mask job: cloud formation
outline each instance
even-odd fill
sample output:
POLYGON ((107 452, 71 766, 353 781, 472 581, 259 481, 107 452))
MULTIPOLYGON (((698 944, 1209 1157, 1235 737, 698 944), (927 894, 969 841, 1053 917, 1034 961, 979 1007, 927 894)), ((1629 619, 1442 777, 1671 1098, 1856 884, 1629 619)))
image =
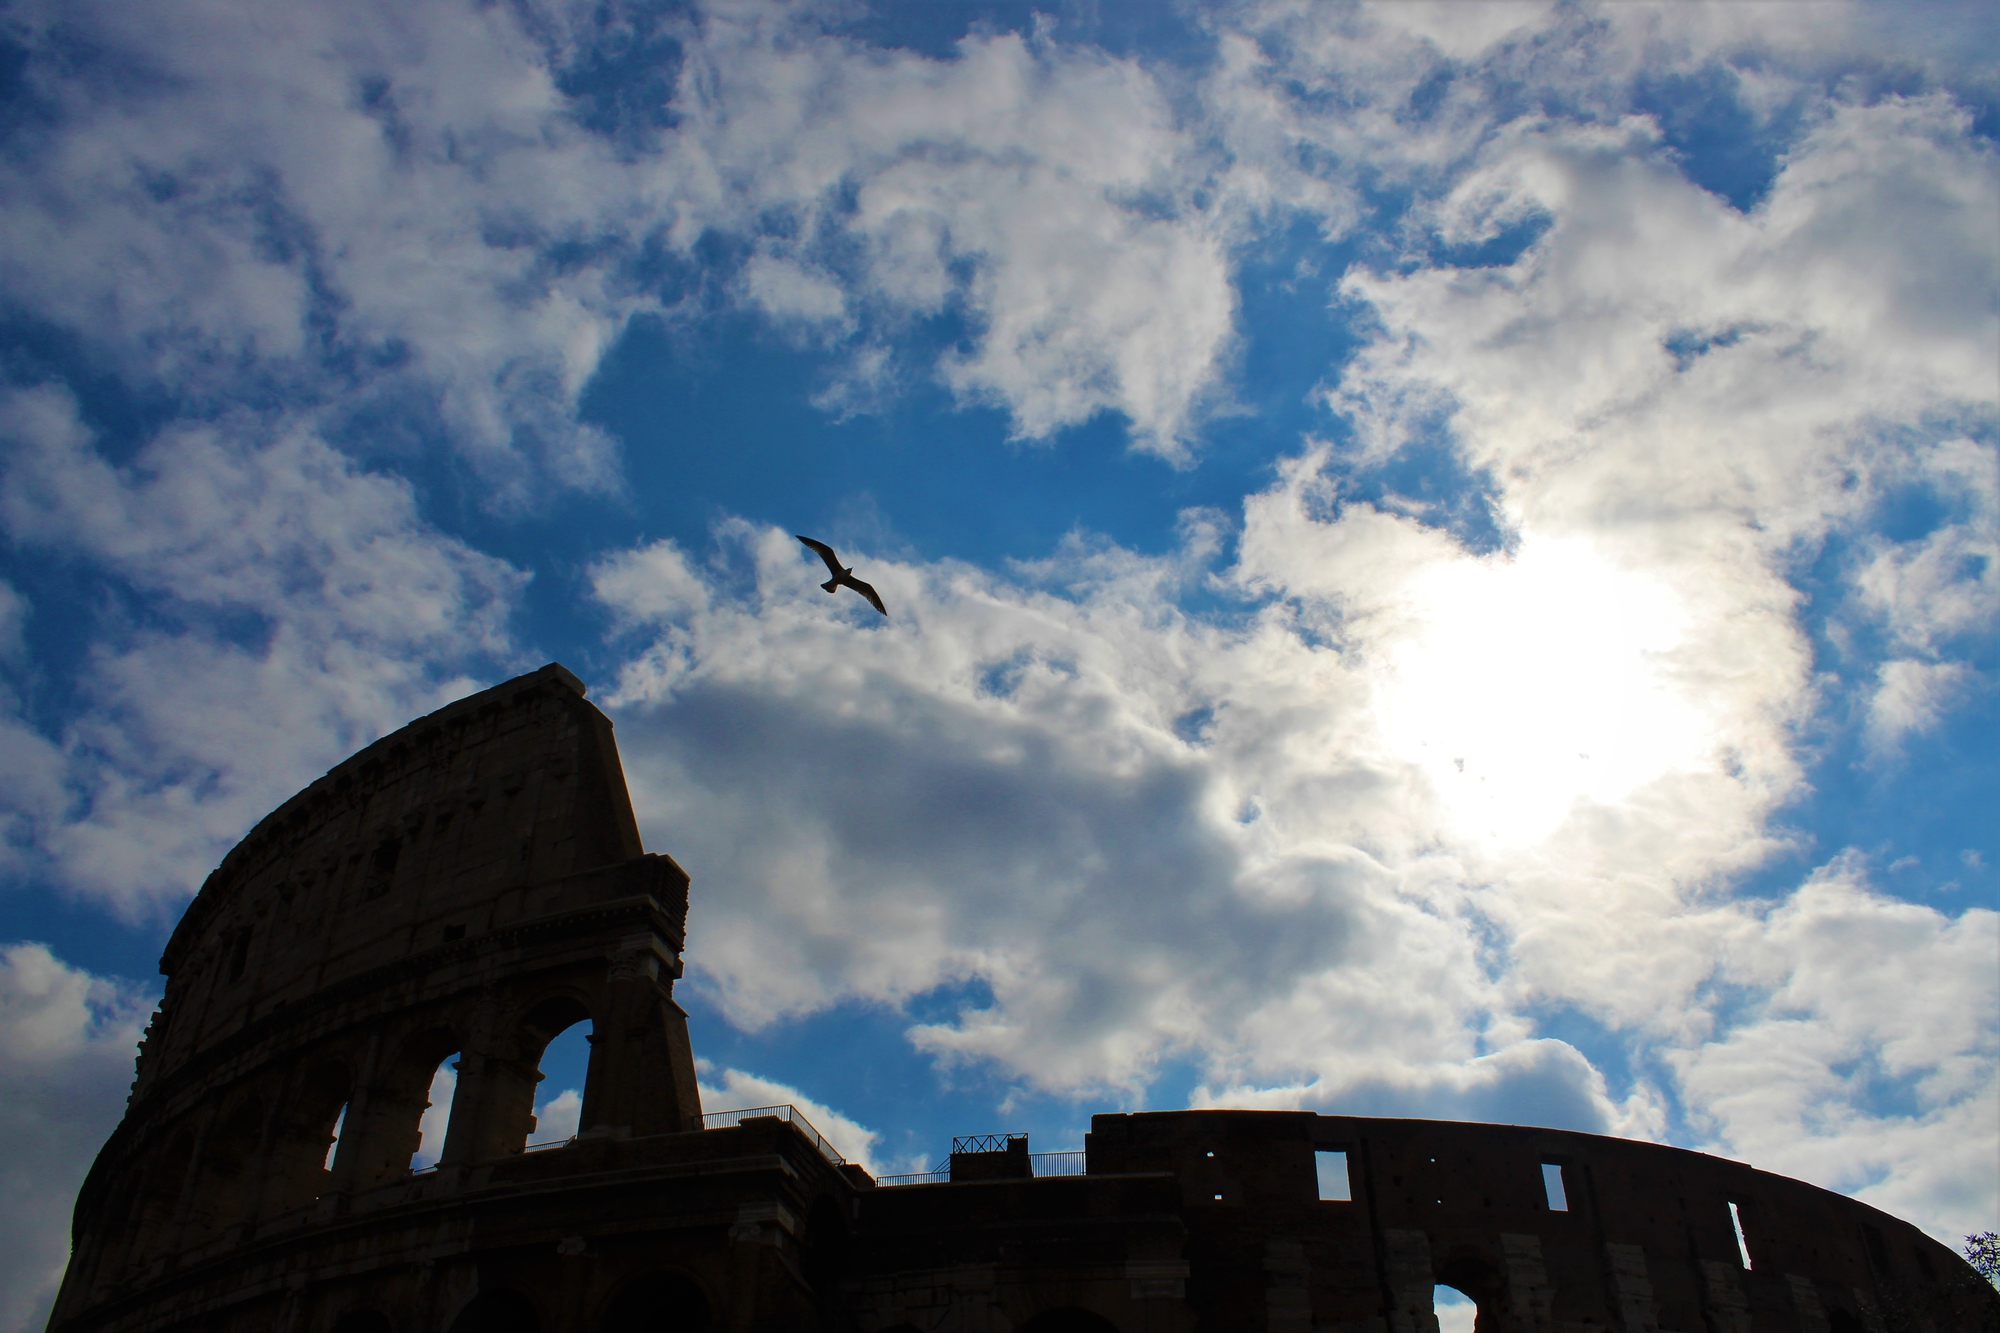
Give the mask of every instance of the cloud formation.
POLYGON ((452 666, 509 657, 506 617, 523 576, 423 523, 407 481, 361 470, 302 422, 232 421, 169 428, 122 467, 106 461, 67 391, 45 385, 0 396, 0 523, 13 543, 87 568, 106 583, 106 600, 89 655, 65 687, 89 702, 55 735, 33 726, 18 696, 5 719, 9 776, 0 804, 13 834, 4 845, 12 873, 44 875, 127 916, 145 916, 183 901, 231 843, 272 806, 274 792, 296 790, 359 745, 473 688, 452 666))
MULTIPOLYGON (((0 582, 0 866, 138 917, 171 908, 254 819, 353 748, 485 680, 534 663, 517 620, 527 573, 437 517, 457 500, 518 516, 558 494, 621 495, 622 446, 577 413, 608 348, 640 317, 687 332, 738 314, 830 364, 829 415, 875 410, 929 381, 1037 443, 1110 412, 1136 448, 1186 467, 1231 401, 1246 257, 1278 245, 1360 343, 1317 369, 1323 421, 1232 504, 1185 514, 1178 544, 1151 556, 1086 532, 1001 569, 858 545, 894 617, 818 593, 816 567, 760 515, 720 520, 710 547, 659 539, 587 556, 620 733, 649 840, 697 872, 691 983, 750 1030, 843 1004, 960 997, 907 1032, 937 1064, 1033 1092, 1139 1103, 1167 1067, 1192 1068, 1198 1102, 1523 1119, 1697 1143, 1860 1193, 1944 1233, 1994 1225, 1995 914, 1898 901, 1858 852, 1808 846, 1784 821, 1842 728, 1883 768, 1987 692, 2000 601, 2000 470, 1994 451, 1997 160, 1942 61, 1869 85, 1870 14, 1834 5, 1802 24, 1762 6, 1236 6, 1204 16, 1213 60, 1177 67, 1064 41, 1062 30, 972 32, 945 56, 865 45, 819 10, 717 5, 685 18, 569 6, 215 4, 16 6, 30 106, 0 157, 0 297, 106 374, 170 400, 161 423, 121 431, 94 421, 60 371, 11 365, 0 409, 0 518, 12 550, 79 570, 97 596, 74 668, 37 659, 31 581, 0 582), (1409 460, 1443 457, 1493 531, 1468 542, 1450 508, 1395 484, 1409 460), (1700 177, 1687 147, 1696 110, 1758 150, 1700 177), (607 62, 637 44, 651 72, 625 101, 601 90, 607 62), (1818 868, 1755 899, 1740 885, 1784 850, 1818 868)), ((18 1106, 103 1106, 131 997, 26 945, 3 973, 37 1045, 18 1106)), ((790 1101, 862 1161, 879 1136, 781 1081, 708 1069, 715 1102, 790 1101)))
POLYGON ((41 1329, 68 1257, 71 1206, 96 1151, 117 1123, 133 1076, 135 1047, 154 1000, 123 983, 95 976, 64 964, 39 943, 0 945, 0 1128, 8 1148, 0 1157, 0 1329, 41 1329))

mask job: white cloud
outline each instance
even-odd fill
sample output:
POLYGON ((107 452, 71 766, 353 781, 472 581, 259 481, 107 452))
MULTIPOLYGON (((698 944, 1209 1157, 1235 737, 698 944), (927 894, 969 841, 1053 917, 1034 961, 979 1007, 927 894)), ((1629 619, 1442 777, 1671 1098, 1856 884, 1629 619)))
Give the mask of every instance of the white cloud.
POLYGON ((758 254, 745 265, 741 278, 750 301, 775 321, 782 324, 795 321, 810 325, 844 325, 848 323, 846 299, 839 285, 823 273, 817 273, 795 261, 758 254))
POLYGON ((103 460, 61 390, 12 391, 0 404, 7 458, 0 473, 0 520, 12 540, 80 563, 151 611, 145 622, 106 616, 80 687, 88 703, 57 736, 42 736, 14 717, 4 799, 16 874, 46 874, 125 913, 145 915, 188 894, 234 840, 274 805, 363 743, 472 688, 457 665, 511 653, 505 620, 523 578, 508 566, 426 527, 405 481, 361 471, 296 422, 170 428, 121 469, 103 460))
MULTIPOLYGON (((673 851, 697 879, 690 981, 749 1028, 852 999, 895 1003, 938 986, 971 984, 991 995, 908 1032, 944 1066, 973 1061, 1023 1086, 1083 1097, 1136 1098, 1166 1058, 1189 1057, 1203 1074, 1199 1102, 1512 1120, 1661 1138, 1685 1115, 1734 1153, 1832 1185, 1859 1186, 1846 1157, 1885 1163, 1978 1111, 1995 1041, 1991 971, 1968 966, 1991 924, 1977 914, 1951 919, 1896 904, 1850 886, 1889 968, 1932 971, 1955 1026, 1918 1012, 1865 1024, 1803 980, 1821 962, 1831 869, 1773 907, 1731 902, 1714 887, 1775 849, 1763 821, 1797 781, 1786 718, 1805 681, 1796 667, 1737 678, 1700 670, 1738 628, 1639 580, 1621 605, 1619 574, 1587 563, 1580 578, 1611 580, 1610 611, 1578 610, 1612 631, 1622 609, 1672 642, 1591 663, 1615 698, 1653 689, 1704 743, 1636 744, 1619 781, 1541 770, 1535 743, 1494 744, 1499 780, 1574 786, 1564 810, 1529 833, 1464 818, 1465 802, 1391 707, 1412 624, 1455 635, 1545 576, 1531 560, 1487 561, 1439 544, 1412 522, 1351 505, 1335 519, 1304 517, 1314 472, 1302 467, 1249 508, 1243 551, 1281 549, 1288 522, 1344 551, 1354 593, 1272 602, 1227 633, 1175 610, 1173 564, 1079 546, 1025 574, 1070 596, 951 564, 918 567, 850 551, 898 610, 884 623, 817 593, 814 568, 782 531, 726 526, 704 596, 684 596, 613 695, 628 773, 649 843, 673 851), (1819 1154, 1773 1154, 1797 1108, 1766 1095, 1739 1102, 1727 1053, 1774 1042, 1798 1087, 1839 1089, 1857 1058, 1924 1084, 1928 1110, 1910 1123, 1868 1110, 1869 1083, 1853 1084, 1819 1154), (1578 1009, 1645 1056, 1617 1093, 1580 1051, 1537 1034, 1537 1012, 1578 1009), (1393 590, 1455 568, 1496 583, 1482 598, 1395 600, 1393 590), (1765 1035, 1776 1013, 1819 1034, 1816 1042, 1765 1035), (1337 629, 1339 647, 1315 645, 1314 626, 1337 629), (1354 612, 1320 619, 1320 601, 1354 612)), ((1977 1174, 1898 1185, 1898 1210, 1944 1228, 2000 1193, 1977 1174)), ((1561 690, 1513 701, 1522 717, 1570 726, 1561 690)), ((1449 711, 1460 679, 1441 673, 1410 698, 1449 711)), ((1565 638, 1514 650, 1561 673, 1565 638)), ((695 565, 655 546, 627 558, 695 565)), ((615 559, 600 571, 601 596, 621 586, 615 559)))
POLYGON ((1932 731, 1963 691, 1974 673, 1966 663, 1927 663, 1903 658, 1883 664, 1878 671, 1879 685, 1869 703, 1867 730, 1871 744, 1879 751, 1890 750, 1906 737, 1932 731))
POLYGON ((0 945, 0 1130, 7 1148, 0 1156, 0 1331, 23 1333, 43 1327, 68 1257, 71 1211, 75 1195, 97 1150, 119 1118, 133 1073, 136 1044, 153 1000, 126 985, 69 966, 38 943, 0 945))
POLYGON ((538 1143, 564 1140, 576 1135, 579 1126, 582 1101, 581 1093, 575 1089, 564 1089, 544 1102, 536 1110, 537 1126, 531 1140, 538 1143))
POLYGON ((1850 1191, 1888 1211, 1915 1219, 1946 1241, 1991 1227, 2000 1174, 1992 1149, 2000 1101, 2000 998, 1993 962, 2000 956, 2000 913, 1974 908, 1955 918, 1873 893, 1855 858, 1833 861, 1767 916, 1743 918, 1718 978, 1755 996, 1747 1011, 1712 1040, 1674 1055, 1689 1099, 1720 1149, 1769 1169, 1850 1191))
MULTIPOLYGON (((825 406, 858 411, 897 380, 890 348, 921 319, 959 316, 966 339, 929 366, 964 401, 997 404, 1027 439, 1117 411, 1139 447, 1186 460, 1233 341, 1232 245, 1275 220, 1345 236, 1386 193, 1415 192, 1393 251, 1337 288, 1377 335, 1325 388, 1355 430, 1349 452, 1311 444, 1244 508, 1235 564, 1219 569, 1213 516, 1156 559, 1080 537, 1006 577, 953 563, 868 562, 893 618, 817 593, 818 570, 785 533, 725 523, 714 565, 663 542, 602 557, 592 586, 636 645, 613 699, 648 838, 696 871, 694 983, 749 1027, 857 997, 892 1004, 945 984, 991 995, 909 1034, 942 1063, 980 1062, 1029 1087, 1135 1099, 1168 1058, 1197 1064, 1204 1099, 1530 1119, 1655 1136, 1684 1114, 1730 1152, 1853 1189, 1939 1228, 1989 1222, 2000 1187, 1971 1160, 1994 1117, 1991 913, 1947 917, 1880 898, 1842 861, 1773 905, 1732 902, 1728 886, 1778 845, 1770 816, 1801 789, 1797 729, 1825 706, 1807 614, 1885 630, 1868 716, 1883 745, 1941 722, 2000 603, 1992 413, 1995 158, 1945 95, 1828 100, 1811 83, 1858 40, 1840 12, 1791 34, 1759 5, 1440 10, 1261 5, 1217 18, 1221 58, 1197 88, 1043 36, 973 35, 950 61, 868 49, 760 7, 720 10, 689 27, 673 127, 615 142, 583 131, 553 77, 576 32, 504 7, 238 8, 65 6, 63 21, 162 77, 36 87, 65 117, 0 164, 0 280, 10 300, 202 402, 338 397, 342 411, 421 403, 513 503, 557 482, 613 488, 616 451, 574 418, 579 392, 629 316, 656 305, 628 262, 647 244, 686 257, 718 234, 750 257, 723 291, 850 359, 825 406), (1762 203, 1746 213, 1696 185, 1629 97, 1632 78, 1751 51, 1731 77, 1760 117, 1804 98, 1810 109, 1762 203), (1446 447, 1490 486, 1506 549, 1474 556, 1396 497, 1357 504, 1333 478, 1416 443, 1446 447), (1667 1062, 1614 1093, 1581 1052, 1538 1031, 1548 1008, 1569 1007, 1667 1062), (1895 542, 1868 529, 1887 496, 1911 486, 1951 500, 1931 532, 1895 542), (1829 545, 1845 601, 1809 613, 1792 578, 1829 545), (1472 270, 1437 256, 1542 226, 1515 262, 1472 270), (1179 604, 1195 588, 1232 604, 1206 620, 1179 604)), ((336 414, 172 424, 122 466, 100 456, 60 391, 10 393, 0 509, 11 539, 86 565, 148 614, 107 620, 82 683, 88 711, 56 736, 0 717, 6 855, 134 912, 184 893, 246 824, 355 745, 466 688, 466 662, 506 661, 519 573, 424 524, 411 489, 328 446, 336 414)), ((790 1101, 863 1161, 877 1136, 779 1083, 722 1070, 712 1101, 790 1101)))
POLYGON ((838 1111, 788 1085, 747 1072, 728 1068, 718 1070, 704 1060, 699 1071, 707 1081, 698 1086, 705 1114, 717 1117, 710 1127, 726 1123, 728 1111, 761 1110, 788 1105, 795 1107, 844 1160, 855 1162, 874 1175, 882 1172, 872 1154, 882 1136, 838 1111))
POLYGON ((0 663, 22 658, 26 648, 24 628, 32 608, 26 598, 8 582, 0 579, 0 663))
POLYGON ((774 11, 730 10, 711 14, 693 41, 674 108, 684 117, 655 171, 659 189, 678 209, 673 234, 684 243, 705 228, 755 230, 775 215, 785 221, 744 273, 749 297, 773 315, 839 324, 851 304, 873 305, 891 325, 957 308, 972 326, 966 350, 947 353, 936 369, 961 397, 1005 407, 1021 437, 1040 438, 1106 410, 1126 415, 1137 446, 1182 459, 1233 333, 1234 301, 1224 243, 1227 228, 1195 200, 1208 169, 1153 77, 1136 63, 1008 34, 966 36, 951 60, 863 50, 774 11), (846 301, 821 262, 838 266, 846 301))

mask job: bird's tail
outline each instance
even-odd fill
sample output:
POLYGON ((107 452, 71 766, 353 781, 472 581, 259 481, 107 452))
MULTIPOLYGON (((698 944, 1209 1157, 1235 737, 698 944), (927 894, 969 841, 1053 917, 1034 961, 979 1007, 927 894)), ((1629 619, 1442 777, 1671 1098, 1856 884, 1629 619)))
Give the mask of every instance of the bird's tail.
POLYGON ((820 585, 824 591, 830 594, 835 593, 839 586, 839 581, 837 578, 828 581, 820 585))

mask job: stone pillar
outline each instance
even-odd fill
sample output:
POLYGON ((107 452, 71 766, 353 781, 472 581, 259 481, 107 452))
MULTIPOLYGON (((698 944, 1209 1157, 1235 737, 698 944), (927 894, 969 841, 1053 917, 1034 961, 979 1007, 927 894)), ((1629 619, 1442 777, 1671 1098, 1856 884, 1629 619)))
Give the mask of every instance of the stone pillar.
POLYGON ((346 1197, 373 1182, 373 1173, 364 1167, 364 1155, 372 1137, 363 1131, 371 1125, 374 1088, 382 1053, 382 1035, 379 1029, 370 1035, 351 1089, 340 1126, 340 1139, 336 1147, 326 1193, 336 1198, 335 1211, 344 1210, 346 1197))
POLYGON ((679 956, 657 937, 651 934, 625 939, 609 964, 600 1015, 597 1019, 581 1117, 582 1132, 593 1135, 640 1136, 701 1129, 701 1111, 685 1012, 672 1000, 672 983, 682 970, 679 956))
POLYGON ((1549 1333, 1553 1328, 1553 1290, 1549 1282, 1538 1236, 1503 1233, 1500 1238, 1506 1270, 1510 1319, 1509 1326, 1520 1333, 1549 1333))
POLYGON ((1829 1322, 1816 1285, 1812 1279, 1796 1274, 1785 1274, 1798 1316, 1799 1333, 1829 1333, 1829 1322))
POLYGON ((722 1314, 725 1326, 732 1333, 753 1333, 759 1310, 758 1297, 765 1273, 775 1266, 767 1257, 770 1251, 783 1244, 783 1233, 796 1231, 796 1222, 781 1203, 770 1201, 745 1203, 738 1206, 736 1219, 728 1234, 731 1245, 729 1265, 730 1283, 730 1308, 722 1314))
POLYGON ((467 1050, 457 1063, 458 1076, 445 1144, 438 1164, 443 1169, 518 1152, 534 1128, 533 1104, 535 1089, 542 1077, 536 1064, 511 1053, 467 1050))
POLYGON ((1607 1243, 1605 1248, 1614 1296, 1625 1333, 1659 1333, 1658 1307, 1642 1247, 1628 1244, 1607 1243))
POLYGON ((1311 1305, 1308 1281, 1309 1270, 1302 1241, 1286 1238, 1273 1238, 1265 1244, 1263 1266, 1266 1276, 1266 1326, 1270 1333, 1312 1333, 1311 1305))
POLYGON ((1740 1264, 1732 1261, 1701 1260, 1701 1268, 1704 1280, 1704 1312, 1714 1333, 1753 1333, 1749 1303, 1742 1286, 1740 1264))
POLYGON ((1390 1333, 1440 1333, 1434 1303, 1434 1281, 1428 1234, 1420 1230, 1389 1229, 1382 1232, 1392 1304, 1389 1313, 1390 1333))

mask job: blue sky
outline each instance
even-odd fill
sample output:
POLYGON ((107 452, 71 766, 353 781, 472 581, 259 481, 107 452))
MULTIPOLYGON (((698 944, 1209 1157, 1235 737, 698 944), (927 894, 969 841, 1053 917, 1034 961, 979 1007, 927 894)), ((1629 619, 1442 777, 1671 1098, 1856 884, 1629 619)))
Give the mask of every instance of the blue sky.
MULTIPOLYGON (((1996 828, 2000 109, 1991 12, 1975 5, 595 4, 14 4, 0 27, 0 800, 0 1172, 13 1199, 0 1326, 30 1327, 60 1274, 69 1198, 121 1106, 163 939, 210 866, 261 815, 354 749, 457 696, 559 659, 614 718, 646 839, 694 874, 687 1004, 713 1105, 794 1099, 879 1170, 928 1167, 955 1133, 1028 1130, 1037 1150, 1076 1147, 1092 1111, 1201 1104, 1544 1123, 1694 1146, 1855 1193, 1950 1238, 2000 1224, 2000 966, 1996 828), (795 531, 828 539, 883 591, 892 615, 823 593, 795 531)), ((547 1101, 581 1084, 573 1039, 548 1057, 547 1101)))

